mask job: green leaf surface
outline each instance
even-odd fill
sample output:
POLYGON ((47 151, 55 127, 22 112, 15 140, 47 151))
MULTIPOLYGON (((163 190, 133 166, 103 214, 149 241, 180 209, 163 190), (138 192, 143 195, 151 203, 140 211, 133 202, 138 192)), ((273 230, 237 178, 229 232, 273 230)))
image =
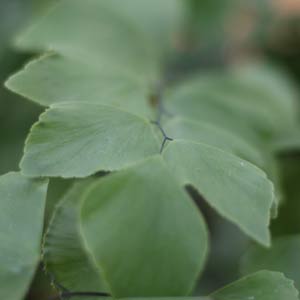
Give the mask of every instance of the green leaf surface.
POLYGON ((257 133, 248 122, 245 122, 245 117, 237 110, 235 106, 225 100, 223 96, 214 94, 208 89, 204 85, 201 80, 192 80, 183 83, 176 87, 169 90, 165 98, 165 103, 166 109, 170 115, 177 117, 181 117, 188 120, 199 121, 205 122, 225 129, 233 133, 246 140, 250 143, 256 145, 260 145, 260 139, 257 133))
POLYGON ((270 244, 269 223, 271 206, 274 200, 273 189, 273 185, 266 177, 265 173, 253 165, 230 154, 213 147, 203 144, 185 141, 175 141, 170 143, 163 153, 164 158, 169 166, 171 171, 180 181, 184 185, 193 185, 207 201, 214 208, 223 216, 237 225, 247 234, 260 243, 267 246, 270 244))
POLYGON ((87 103, 75 102, 73 103, 65 103, 53 105, 41 117, 39 122, 34 125, 26 143, 24 156, 21 163, 21 168, 23 173, 28 176, 69 177, 85 177, 99 171, 109 171, 121 169, 142 160, 159 152, 159 145, 153 133, 152 125, 146 120, 121 110, 106 106, 94 103, 87 103))
POLYGON ((291 129, 297 122, 296 110, 297 112, 296 97, 294 90, 281 73, 277 72, 271 68, 259 65, 250 66, 246 65, 223 73, 200 74, 184 82, 171 90, 168 98, 169 102, 168 110, 175 115, 179 115, 196 120, 209 121, 213 123, 229 129, 233 132, 239 133, 245 138, 252 140, 248 126, 264 137, 272 136, 291 129))
POLYGON ((0 299, 21 300, 25 296, 30 284, 40 257, 40 243, 42 232, 44 211, 47 188, 47 180, 31 180, 23 177, 18 173, 9 173, 0 177, 0 279, 0 299))
POLYGON ((18 47, 24 50, 40 52, 49 51, 56 53, 46 55, 29 63, 24 69, 9 79, 6 85, 9 89, 42 105, 48 105, 59 102, 76 101, 98 102, 123 108, 128 111, 149 117, 152 112, 146 100, 160 76, 159 71, 162 66, 161 60, 162 54, 171 42, 173 32, 177 30, 182 18, 182 0, 166 0, 162 3, 158 0, 154 0, 150 3, 146 0, 124 0, 121 6, 118 0, 88 0, 83 2, 79 0, 60 1, 46 16, 39 18, 20 35, 17 41, 18 47))
MULTIPOLYGON (((278 90, 278 87, 272 86, 267 86, 270 80, 272 84, 272 79, 263 80, 259 70, 253 69, 254 74, 248 74, 247 70, 242 69, 237 69, 235 73, 224 74, 224 77, 216 78, 209 87, 207 85, 207 93, 215 95, 230 106, 234 107, 236 112, 239 112, 244 118, 244 122, 248 123, 260 133, 272 137, 280 132, 284 132, 292 128, 296 122, 296 106, 293 99, 278 92, 274 94, 274 90, 278 90)), ((277 86, 282 87, 282 82, 275 81, 277 86)))
POLYGON ((48 106, 54 103, 74 101, 85 102, 95 102, 120 107, 125 110, 145 116, 149 116, 152 112, 146 98, 150 93, 150 83, 145 81, 139 76, 131 76, 122 70, 118 72, 112 71, 108 68, 104 68, 93 64, 88 64, 61 56, 60 55, 46 55, 29 63, 24 69, 12 77, 6 82, 6 86, 13 91, 44 106, 48 106))
POLYGON ((293 125, 297 118, 298 102, 298 92, 292 79, 288 73, 284 72, 284 69, 279 69, 274 66, 263 63, 250 63, 252 64, 247 64, 237 67, 232 70, 232 79, 228 78, 228 89, 235 87, 234 91, 238 93, 241 99, 247 100, 256 106, 268 110, 280 122, 277 124, 278 130, 282 122, 286 122, 286 125, 293 125))
POLYGON ((55 280, 67 289, 71 291, 94 291, 103 292, 107 291, 107 287, 100 281, 100 275, 87 252, 83 243, 80 227, 80 214, 82 195, 93 181, 89 179, 74 184, 60 201, 56 208, 44 238, 43 253, 43 257, 47 272, 49 272, 54 276, 55 280))
POLYGON ((151 40, 152 46, 156 48, 160 52, 171 47, 173 43, 174 37, 182 28, 184 20, 185 5, 186 5, 184 0, 153 0, 150 2, 147 0, 123 0, 121 6, 119 0, 111 0, 107 3, 113 9, 118 11, 122 15, 127 17, 134 25, 142 31, 144 35, 148 36, 151 40))
POLYGON ((231 133, 231 132, 205 122, 189 120, 182 118, 177 117, 169 120, 164 127, 165 130, 168 135, 169 136, 175 139, 179 139, 186 140, 203 143, 219 148, 223 150, 234 154, 259 166, 263 166, 263 159, 262 154, 259 149, 256 148, 252 145, 238 136, 231 133))
POLYGON ((150 42, 134 24, 130 19, 116 11, 108 1, 102 0, 88 0, 84 1, 78 0, 66 0, 60 2, 45 16, 36 21, 27 29, 21 34, 17 41, 17 46, 23 50, 47 51, 51 50, 56 52, 83 62, 117 70, 123 69, 130 73, 136 74, 140 72, 142 77, 152 77, 156 72, 157 68, 157 64, 155 64, 156 54, 150 42))
POLYGON ((45 227, 47 227, 51 219, 56 206, 63 196, 70 188, 72 185, 74 180, 72 179, 65 180, 65 179, 58 178, 54 178, 49 181, 47 195, 45 212, 45 216, 44 221, 45 227))
POLYGON ((295 288, 292 281, 285 278, 283 274, 275 272, 266 271, 262 271, 243 278, 233 283, 214 293, 210 297, 214 300, 298 300, 298 292, 295 288))
POLYGON ((87 247, 93 256, 105 279, 109 284, 113 296, 118 298, 123 297, 179 296, 188 294, 191 290, 199 273, 203 267, 208 247, 206 227, 202 216, 186 193, 181 188, 168 171, 160 157, 155 157, 137 166, 106 177, 95 183, 85 195, 82 210, 82 228, 87 247))
POLYGON ((60 51, 68 51, 70 54, 83 51, 70 46, 79 46, 89 53, 93 53, 97 56, 100 52, 104 52, 110 59, 116 52, 119 56, 121 51, 124 58, 130 59, 128 61, 121 61, 132 67, 132 63, 137 66, 137 61, 142 61, 143 54, 149 54, 150 49, 160 52, 166 47, 170 47, 174 33, 177 31, 182 22, 183 12, 183 1, 179 0, 165 0, 163 3, 158 0, 154 0, 150 3, 146 0, 123 0, 121 6, 119 0, 88 0, 84 2, 77 0, 65 0, 60 3, 48 14, 44 18, 39 18, 20 35, 16 43, 20 48, 32 50, 48 48, 57 49, 60 51), (116 44, 119 39, 121 47, 114 49, 111 45, 116 44), (134 51, 139 51, 140 57, 134 57, 134 51), (64 39, 66 32, 68 33, 68 39, 64 39), (110 45, 106 43, 109 37, 110 45), (43 35, 46 31, 47 36, 43 35))
POLYGON ((268 249, 264 249, 258 246, 254 246, 247 251, 243 258, 241 262, 241 270, 243 274, 247 274, 263 269, 267 269, 284 273, 287 277, 295 281, 295 284, 298 289, 300 288, 300 235, 296 235, 292 236, 285 236, 274 239, 272 243, 272 248, 268 249))

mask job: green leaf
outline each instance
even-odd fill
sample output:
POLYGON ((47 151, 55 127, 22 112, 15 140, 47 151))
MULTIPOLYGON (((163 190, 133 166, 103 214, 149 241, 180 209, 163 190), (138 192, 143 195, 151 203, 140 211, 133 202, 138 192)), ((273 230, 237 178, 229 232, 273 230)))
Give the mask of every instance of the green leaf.
POLYGON ((267 269, 275 271, 279 271, 285 274, 289 278, 294 280, 295 284, 298 289, 300 288, 300 235, 296 235, 294 236, 286 236, 277 238, 273 240, 272 244, 272 248, 268 249, 264 249, 258 246, 254 246, 247 251, 241 262, 241 269, 243 274, 247 274, 253 272, 263 269, 267 269))
POLYGON ((272 183, 266 177, 265 173, 253 165, 219 149, 203 144, 184 141, 174 141, 168 145, 163 154, 164 157, 171 171, 180 181, 184 185, 193 185, 208 202, 214 208, 223 216, 237 225, 248 235, 260 243, 267 246, 270 244, 270 236, 268 227, 270 216, 270 209, 274 199, 272 183))
MULTIPOLYGON (((170 47, 174 33, 179 30, 179 26, 183 21, 184 6, 181 0, 166 0, 162 2, 158 0, 154 0, 150 3, 146 0, 123 0, 121 6, 118 0, 88 0, 84 2, 77 0, 66 0, 62 3, 60 3, 45 17, 39 18, 28 28, 22 33, 16 43, 20 48, 32 50, 49 48, 72 52, 80 51, 77 49, 71 49, 71 45, 79 45, 90 52, 103 52, 111 58, 113 54, 123 52, 123 56, 128 55, 135 65, 138 60, 144 62, 140 57, 134 57, 134 53, 129 53, 129 50, 141 50, 140 54, 149 53, 150 49, 160 52, 166 47, 170 47), (112 44, 122 45, 123 47, 112 48, 112 44), (64 39, 66 31, 68 34, 68 39, 64 39), (112 50, 114 53, 106 53, 107 50, 112 50), (108 35, 110 43, 106 43, 108 35), (87 45, 92 43, 89 41, 93 41, 92 47, 87 45), (74 29, 74 34, 70 29, 74 29), (47 31, 47 36, 43 35, 47 31), (80 40, 83 44, 79 44, 80 40)), ((129 62, 121 61, 125 63, 133 67, 129 62)))
POLYGON ((56 208, 44 238, 43 253, 43 257, 47 271, 54 275, 56 281, 66 288, 71 291, 91 291, 106 292, 107 288, 100 279, 100 275, 86 250, 81 236, 80 223, 80 214, 82 195, 93 181, 89 179, 74 184, 73 186, 59 202, 56 208))
POLYGON ((23 177, 18 173, 10 173, 0 177, 0 261, 0 299, 20 300, 24 297, 30 284, 40 257, 40 241, 42 233, 44 211, 47 188, 47 180, 31 180, 23 177))
POLYGON ((106 4, 128 18, 133 23, 135 27, 140 29, 143 33, 145 35, 152 39, 151 42, 154 47, 158 48, 159 52, 171 47, 173 43, 174 35, 181 31, 184 20, 185 4, 183 0, 152 0, 151 2, 147 0, 123 0, 121 6, 119 0, 109 0, 106 4))
POLYGON ((275 202, 273 210, 273 217, 277 217, 277 207, 281 200, 281 188, 278 171, 277 162, 271 151, 267 151, 266 147, 262 150, 258 147, 249 143, 245 140, 229 131, 205 122, 190 120, 178 117, 173 117, 164 124, 164 128, 168 136, 173 138, 198 142, 210 145, 221 149, 227 152, 230 152, 250 162, 263 169, 274 184, 275 192, 275 202))
POLYGON ((274 272, 266 271, 262 271, 243 278, 235 282, 212 294, 211 297, 214 300, 298 300, 298 292, 295 288, 292 281, 285 278, 283 274, 274 272))
POLYGON ((297 118, 296 113, 297 109, 294 91, 282 75, 271 68, 261 65, 248 66, 246 65, 229 71, 231 72, 205 75, 200 74, 176 87, 171 90, 168 99, 168 110, 175 115, 179 115, 196 120, 209 121, 213 123, 229 129, 252 141, 251 130, 255 130, 263 138, 275 135, 293 128, 297 122, 297 118))
POLYGON ((39 122, 34 125, 26 143, 24 156, 21 163, 22 172, 26 175, 35 177, 39 176, 58 177, 85 177, 101 170, 107 171, 116 170, 126 167, 157 153, 159 150, 158 142, 153 134, 151 124, 146 120, 121 110, 106 106, 94 103, 88 103, 72 102, 53 105, 42 115, 39 122))
POLYGON ((44 106, 48 106, 54 103, 74 101, 85 102, 96 102, 108 105, 112 105, 137 114, 149 117, 152 113, 151 109, 147 101, 146 97, 150 92, 150 84, 139 77, 135 76, 131 76, 122 70, 118 72, 112 71, 108 68, 104 68, 93 64, 87 64, 65 57, 51 54, 33 61, 28 64, 25 69, 13 76, 6 82, 6 86, 13 91, 44 106))
POLYGON ((67 180, 59 178, 54 178, 49 181, 47 195, 45 212, 45 216, 44 221, 45 227, 47 227, 51 219, 57 204, 61 199, 64 194, 69 190, 72 185, 74 181, 73 179, 69 179, 67 180))
POLYGON ((221 149, 225 151, 230 152, 234 154, 259 166, 263 166, 263 159, 262 154, 259 149, 256 148, 252 145, 238 136, 231 133, 231 132, 205 122, 189 120, 182 118, 175 117, 171 119, 165 124, 164 128, 167 134, 172 138, 177 139, 188 140, 207 144, 221 149))
POLYGON ((17 41, 17 46, 22 49, 26 50, 45 51, 52 50, 63 55, 76 60, 111 70, 125 70, 129 73, 138 74, 144 78, 152 78, 157 71, 157 53, 153 48, 151 42, 139 28, 126 15, 122 15, 118 9, 112 5, 108 4, 112 1, 98 0, 67 0, 59 2, 46 16, 40 18, 21 34, 17 41))
MULTIPOLYGON (((146 98, 150 93, 149 91, 158 75, 160 56, 152 45, 151 40, 135 23, 126 12, 122 12, 119 8, 118 1, 90 0, 83 2, 79 0, 66 0, 60 2, 45 16, 37 20, 23 32, 18 39, 17 44, 20 49, 31 51, 50 51, 60 55, 47 55, 30 63, 24 70, 11 77, 6 84, 9 89, 42 105, 49 105, 53 103, 69 101, 77 101, 98 102, 123 108, 128 111, 149 117, 152 113, 146 98)), ((134 0, 127 0, 132 5, 134 0)))
POLYGON ((205 122, 225 129, 237 135, 243 139, 245 139, 250 143, 254 145, 260 145, 260 139, 256 131, 251 126, 251 124, 245 122, 245 117, 238 111, 234 105, 225 101, 223 96, 213 94, 210 89, 206 88, 206 81, 195 79, 183 83, 175 88, 170 89, 165 98, 165 106, 169 114, 189 120, 205 122))
POLYGON ((297 111, 298 107, 297 103, 298 99, 298 92, 289 74, 285 73, 282 69, 278 69, 274 66, 266 64, 252 64, 254 63, 240 66, 232 70, 232 78, 228 77, 228 89, 232 87, 237 94, 240 95, 240 102, 243 98, 257 107, 270 112, 268 113, 273 115, 274 120, 278 120, 277 129, 280 131, 287 128, 280 128, 280 125, 285 123, 291 130, 297 119, 297 111))
POLYGON ((165 167, 161 157, 155 157, 137 166, 114 174, 104 178, 94 184, 84 197, 82 212, 82 228, 87 247, 93 256, 105 279, 109 284, 113 297, 127 297, 176 296, 185 295, 190 292, 204 264, 208 247, 206 227, 202 216, 186 193, 184 192, 165 167))
POLYGON ((153 113, 146 100, 159 77, 160 59, 171 38, 173 32, 181 21, 182 7, 180 0, 166 0, 162 3, 158 0, 154 0, 150 3, 146 0, 123 0, 121 7, 118 0, 88 0, 84 2, 77 0, 65 0, 56 5, 46 16, 37 20, 20 35, 17 44, 22 50, 39 51, 52 51, 58 55, 49 54, 31 62, 20 72, 10 78, 6 84, 9 89, 38 103, 46 106, 57 102, 76 101, 98 102, 123 108, 128 111, 148 117, 153 113))

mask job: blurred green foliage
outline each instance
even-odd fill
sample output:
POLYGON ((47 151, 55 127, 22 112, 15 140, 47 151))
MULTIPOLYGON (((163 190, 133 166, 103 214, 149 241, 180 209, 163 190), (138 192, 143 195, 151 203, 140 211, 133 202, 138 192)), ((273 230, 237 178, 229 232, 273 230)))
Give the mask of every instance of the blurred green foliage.
MULTIPOLYGON (((51 0, 1 0, 0 5, 0 99, 0 174, 19 169, 18 164, 23 152, 24 141, 32 124, 36 121, 42 109, 36 105, 10 92, 4 87, 4 83, 8 77, 12 74, 30 58, 28 55, 21 54, 13 49, 13 43, 14 37, 17 32, 34 14, 39 12, 51 0)), ((41 299, 46 298, 49 293, 49 281, 39 268, 36 279, 33 284, 33 288, 28 299, 41 299)), ((52 197, 50 192, 49 199, 57 199, 57 197, 52 197)), ((47 205, 50 207, 52 202, 48 201, 47 205)))
MULTIPOLYGON (((179 73, 182 69, 217 68, 222 68, 236 59, 228 56, 226 46, 233 47, 230 43, 235 40, 230 31, 225 28, 235 17, 235 13, 242 7, 249 6, 249 1, 228 0, 224 1, 208 0, 203 1, 195 0, 189 0, 186 8, 187 18, 183 41, 176 45, 179 55, 175 58, 185 59, 180 64, 176 62, 179 73)), ((255 30, 251 30, 251 42, 245 38, 238 46, 240 51, 247 56, 258 55, 266 60, 278 63, 294 75, 295 82, 299 87, 300 79, 300 44, 299 27, 300 17, 277 22, 275 17, 268 19, 272 11, 268 5, 268 1, 254 1, 251 6, 256 8, 258 15, 254 16, 255 30), (272 22, 276 22, 276 32, 270 32, 272 22)), ((31 126, 37 119, 42 110, 39 106, 9 92, 0 84, 0 175, 18 168, 18 164, 22 154, 24 141, 31 126)), ((216 215, 212 210, 201 203, 205 210, 212 234, 212 251, 205 275, 200 284, 201 292, 209 292, 239 277, 238 264, 238 259, 244 251, 249 242, 241 233, 216 215)), ((38 11, 44 8, 45 3, 51 1, 27 0, 1 0, 0 15, 0 80, 3 84, 7 77, 27 61, 30 57, 15 52, 12 47, 12 41, 15 33, 38 11)), ((272 231, 277 236, 300 233, 300 154, 294 151, 293 153, 284 153, 278 156, 283 187, 284 200, 280 211, 279 218, 272 223, 272 231)), ((48 197, 46 222, 48 222, 55 204, 71 183, 60 180, 53 180, 50 184, 50 193, 48 197)), ((30 294, 32 299, 40 299, 44 296, 43 291, 47 293, 49 288, 43 274, 39 272, 30 294)), ((253 10, 248 12, 253 17, 253 10)))
POLYGON ((31 125, 40 113, 40 109, 34 105, 25 101, 19 97, 9 92, 4 88, 3 84, 7 77, 23 64, 29 58, 24 55, 15 52, 12 48, 13 39, 14 35, 17 31, 32 14, 33 10, 33 3, 30 1, 14 0, 2 0, 0 12, 0 38, 1 42, 0 47, 0 79, 1 83, 0 90, 0 137, 1 141, 0 156, 0 175, 9 171, 18 169, 18 163, 21 156, 24 140, 31 125))

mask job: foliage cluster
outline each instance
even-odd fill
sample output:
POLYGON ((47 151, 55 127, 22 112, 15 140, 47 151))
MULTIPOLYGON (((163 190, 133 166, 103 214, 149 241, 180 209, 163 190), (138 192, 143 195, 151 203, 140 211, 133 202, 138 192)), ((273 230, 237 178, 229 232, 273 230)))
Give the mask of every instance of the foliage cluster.
MULTIPOLYGON (((236 227, 253 242, 241 261, 242 278, 209 295, 204 299, 225 300, 297 300, 300 286, 300 270, 299 265, 300 235, 271 239, 270 224, 279 214, 286 195, 282 188, 277 155, 299 149, 299 118, 295 88, 282 72, 271 66, 260 63, 228 66, 224 69, 183 74, 179 67, 180 49, 199 46, 194 30, 209 28, 211 24, 223 24, 225 8, 216 15, 214 23, 208 17, 196 25, 191 21, 198 18, 196 1, 189 1, 192 9, 188 10, 183 0, 123 0, 121 6, 119 0, 65 0, 59 2, 44 16, 37 19, 17 37, 15 45, 21 51, 40 55, 4 83, 8 89, 46 108, 28 134, 19 171, 0 176, 0 280, 0 299, 23 300, 42 255, 45 271, 63 298, 82 294, 82 299, 100 296, 116 298, 141 298, 184 297, 192 294, 199 276, 204 269, 210 249, 208 224, 197 202, 202 199, 221 216, 236 227), (62 197, 50 191, 58 182, 63 182, 62 197), (43 217, 46 206, 49 216, 43 217), (43 234, 42 248, 39 242, 43 234), (53 201, 57 203, 52 211, 53 201)), ((210 13, 217 9, 207 1, 210 13)))

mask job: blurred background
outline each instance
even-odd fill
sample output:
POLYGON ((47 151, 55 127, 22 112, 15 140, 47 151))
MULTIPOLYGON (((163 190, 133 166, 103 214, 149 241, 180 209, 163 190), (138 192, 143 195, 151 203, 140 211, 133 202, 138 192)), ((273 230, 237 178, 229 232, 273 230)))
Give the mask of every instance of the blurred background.
MULTIPOLYGON (((283 71, 285 75, 295 86, 300 88, 300 0, 294 0, 200 0, 186 0, 186 20, 183 28, 174 39, 174 57, 170 60, 173 67, 173 76, 182 76, 187 73, 200 70, 221 69, 253 59, 267 62, 274 65, 283 71)), ((30 60, 30 56, 16 52, 13 47, 13 39, 16 33, 23 27, 36 15, 43 13, 56 0, 0 0, 0 152, 0 175, 13 170, 18 170, 18 164, 21 157, 25 138, 31 126, 37 119, 42 110, 39 106, 11 93, 4 88, 3 83, 8 77, 30 60)), ((211 253, 207 267, 196 289, 196 294, 205 294, 234 280, 239 278, 239 259, 251 242, 233 226, 219 217, 200 199, 196 199, 204 211, 210 228, 212 239, 211 253)), ((279 153, 276 158, 279 170, 284 200, 280 212, 279 218, 274 221, 271 228, 274 236, 300 233, 300 153, 296 151, 289 151, 285 153, 279 153)), ((37 272, 36 277, 28 294, 27 300, 47 299, 53 292, 47 279, 40 268, 37 272)), ((66 181, 52 180, 50 187, 46 217, 46 223, 55 203, 70 183, 66 181)))

